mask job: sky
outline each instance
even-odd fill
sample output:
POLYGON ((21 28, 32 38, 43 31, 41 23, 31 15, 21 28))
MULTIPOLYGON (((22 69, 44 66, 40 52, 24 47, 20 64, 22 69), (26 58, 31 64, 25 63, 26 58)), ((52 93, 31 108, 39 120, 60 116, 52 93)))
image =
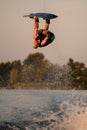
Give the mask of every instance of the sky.
MULTIPOLYGON (((75 61, 83 62, 87 67, 87 0, 0 0, 0 63, 2 62, 6 62, 10 61, 19 60, 23 61, 30 53, 34 53, 39 52, 44 54, 45 58, 52 62, 52 63, 56 63, 60 65, 64 65, 68 62, 69 58, 71 58, 75 61), (42 48, 34 49, 32 48, 33 38, 33 20, 29 18, 25 18, 22 16, 28 14, 32 13, 36 13, 37 12, 45 12, 52 13, 58 15, 58 18, 51 20, 50 26, 50 30, 54 33, 56 37, 52 44, 46 47, 42 48)), ((43 28, 45 23, 43 19, 40 19, 40 27, 43 28)))

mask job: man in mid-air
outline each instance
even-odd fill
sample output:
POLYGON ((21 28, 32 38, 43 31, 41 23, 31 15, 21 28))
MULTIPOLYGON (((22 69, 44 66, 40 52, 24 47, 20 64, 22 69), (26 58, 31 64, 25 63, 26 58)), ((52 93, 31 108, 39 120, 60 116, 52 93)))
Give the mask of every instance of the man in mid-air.
POLYGON ((39 18, 36 16, 33 17, 34 21, 34 39, 33 48, 35 49, 39 47, 43 47, 48 45, 53 42, 54 38, 55 40, 55 35, 51 32, 47 29, 49 29, 50 19, 45 19, 46 23, 44 29, 39 29, 39 18))

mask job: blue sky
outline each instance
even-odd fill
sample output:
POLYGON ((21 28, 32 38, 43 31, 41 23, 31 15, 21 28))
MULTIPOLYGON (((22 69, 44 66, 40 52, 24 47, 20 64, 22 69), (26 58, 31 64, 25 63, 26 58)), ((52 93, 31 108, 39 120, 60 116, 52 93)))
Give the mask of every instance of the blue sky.
MULTIPOLYGON (((87 66, 87 0, 44 0, 0 0, 0 62, 4 62, 16 60, 20 59, 22 62, 30 53, 41 52, 46 56, 44 57, 54 63, 58 63, 58 64, 62 65, 67 63, 69 58, 71 58, 75 60, 75 61, 84 62, 87 66), (51 19, 50 30, 55 33, 56 37, 55 41, 50 45, 46 47, 42 48, 34 49, 32 48, 33 38, 33 20, 32 20, 28 18, 23 18, 23 15, 28 14, 34 12, 43 12, 45 11, 51 13, 53 13, 59 16, 58 18, 52 20, 51 19), (44 1, 45 3, 45 8, 44 5, 44 1)), ((43 28, 44 24, 44 20, 40 19, 40 27, 43 28)))

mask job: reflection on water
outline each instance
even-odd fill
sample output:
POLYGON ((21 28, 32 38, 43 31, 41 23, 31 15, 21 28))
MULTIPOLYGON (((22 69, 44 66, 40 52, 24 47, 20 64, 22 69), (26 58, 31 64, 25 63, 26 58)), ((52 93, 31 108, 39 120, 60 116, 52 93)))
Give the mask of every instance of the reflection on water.
POLYGON ((43 91, 39 90, 1 90, 0 93, 0 130, 44 130, 87 130, 87 92, 85 91, 58 91, 49 90, 43 91))

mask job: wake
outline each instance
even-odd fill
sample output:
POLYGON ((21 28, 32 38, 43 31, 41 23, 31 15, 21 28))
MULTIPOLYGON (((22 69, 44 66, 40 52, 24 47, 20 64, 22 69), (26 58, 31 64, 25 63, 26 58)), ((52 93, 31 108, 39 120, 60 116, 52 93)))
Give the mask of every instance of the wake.
MULTIPOLYGON (((69 93, 66 101, 66 98, 62 100, 59 100, 57 96, 57 100, 57 101, 54 100, 56 97, 52 97, 51 103, 53 104, 48 107, 36 112, 37 111, 31 111, 31 117, 33 117, 28 119, 30 120, 17 121, 16 118, 18 117, 16 117, 14 122, 7 122, 9 121, 1 122, 0 125, 0 130, 87 130, 87 96, 86 91, 82 91, 76 92, 78 91, 73 91, 69 93), (84 96, 81 96, 82 95, 84 96)), ((24 118, 27 119, 29 118, 24 118)), ((56 94, 55 92, 54 94, 56 94)), ((38 96, 37 94, 36 96, 38 96)), ((52 94, 51 96, 53 96, 52 94)), ((49 106, 49 104, 47 105, 49 106)), ((21 112, 20 113, 21 115, 21 112)))

